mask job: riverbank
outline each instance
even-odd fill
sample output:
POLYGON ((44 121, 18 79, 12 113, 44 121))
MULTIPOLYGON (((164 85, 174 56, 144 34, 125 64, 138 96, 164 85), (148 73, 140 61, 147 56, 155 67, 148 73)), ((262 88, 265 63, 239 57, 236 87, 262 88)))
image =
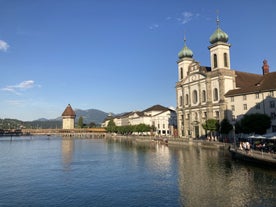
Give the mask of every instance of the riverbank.
POLYGON ((230 148, 230 151, 232 155, 233 159, 237 159, 248 162, 264 166, 268 166, 271 167, 276 168, 276 154, 274 153, 269 153, 253 150, 247 151, 238 149, 230 148))
POLYGON ((157 143, 169 146, 196 146, 208 148, 226 149, 228 150, 231 145, 230 143, 224 143, 216 141, 196 140, 192 139, 174 138, 163 138, 148 136, 122 136, 116 135, 106 134, 105 139, 110 140, 112 140, 118 142, 125 142, 135 144, 144 143, 149 143, 149 144, 153 143, 157 143))

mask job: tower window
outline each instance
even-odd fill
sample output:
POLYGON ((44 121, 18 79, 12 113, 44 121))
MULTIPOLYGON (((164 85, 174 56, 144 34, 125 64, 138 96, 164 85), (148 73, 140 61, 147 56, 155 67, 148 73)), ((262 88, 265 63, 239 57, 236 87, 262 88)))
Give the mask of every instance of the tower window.
POLYGON ((213 57, 214 61, 213 59, 214 63, 214 68, 217 68, 217 55, 215 53, 213 57))
POLYGON ((180 68, 180 78, 182 81, 183 77, 183 68, 180 68))
POLYGON ((224 53, 224 67, 228 67, 228 62, 227 53, 224 53))

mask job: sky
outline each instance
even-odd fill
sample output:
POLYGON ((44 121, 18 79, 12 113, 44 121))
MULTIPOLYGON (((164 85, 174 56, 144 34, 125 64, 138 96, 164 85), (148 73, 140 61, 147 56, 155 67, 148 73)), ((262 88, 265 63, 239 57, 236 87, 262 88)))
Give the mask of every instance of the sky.
POLYGON ((167 107, 176 107, 176 97, 175 86, 178 79, 177 74, 177 68, 178 52, 183 48, 185 35, 187 45, 193 52, 193 58, 204 66, 210 66, 209 39, 216 29, 216 18, 219 17, 221 29, 228 34, 230 46, 231 69, 247 72, 261 74, 262 60, 267 59, 271 72, 276 71, 276 0, 234 0, 230 1, 214 0, 98 0, 0 0, 0 118, 13 118, 25 121, 30 121, 42 118, 53 119, 60 116, 69 103, 75 109, 97 109, 105 112, 119 113, 145 109, 157 104, 167 107))

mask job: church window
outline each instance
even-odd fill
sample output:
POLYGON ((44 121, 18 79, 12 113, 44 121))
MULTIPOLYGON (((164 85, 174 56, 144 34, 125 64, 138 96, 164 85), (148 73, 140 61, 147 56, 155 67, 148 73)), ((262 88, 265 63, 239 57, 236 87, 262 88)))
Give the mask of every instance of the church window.
POLYGON ((187 93, 186 95, 186 99, 185 102, 187 106, 189 103, 189 97, 187 93))
POLYGON ((231 105, 231 110, 234 111, 235 111, 235 106, 233 105, 231 105))
POLYGON ((196 104, 198 101, 198 95, 196 90, 194 90, 193 93, 193 104, 196 104))
POLYGON ((214 101, 218 101, 218 89, 216 88, 214 88, 213 93, 213 99, 214 101))
POLYGON ((217 55, 215 53, 213 57, 214 64, 214 68, 217 68, 217 55))
POLYGON ((179 106, 182 106, 183 102, 183 97, 181 95, 179 98, 179 106))
POLYGON ((206 91, 204 89, 202 92, 202 102, 206 102, 206 91))
POLYGON ((231 97, 231 102, 234 102, 234 97, 231 97))
POLYGON ((218 119, 219 119, 219 111, 215 111, 215 118, 218 119))
POLYGON ((247 110, 247 104, 243 104, 243 109, 246 110, 247 110))
POLYGON ((224 67, 228 67, 228 64, 227 53, 224 53, 224 67))
POLYGON ((183 77, 183 68, 180 68, 180 78, 182 81, 183 77))
POLYGON ((247 96, 245 95, 243 95, 243 100, 247 100, 247 96))

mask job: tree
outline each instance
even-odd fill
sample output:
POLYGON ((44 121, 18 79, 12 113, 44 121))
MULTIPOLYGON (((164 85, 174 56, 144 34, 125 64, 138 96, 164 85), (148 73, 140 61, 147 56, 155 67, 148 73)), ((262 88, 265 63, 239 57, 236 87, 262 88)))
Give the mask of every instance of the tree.
POLYGON ((83 128, 84 124, 83 123, 83 118, 84 117, 80 116, 78 122, 78 128, 83 128))
POLYGON ((97 124, 93 122, 92 121, 89 125, 89 128, 92 128, 97 126, 97 124))
POLYGON ((241 126, 241 131, 248 134, 250 133, 261 134, 265 134, 267 129, 270 128, 271 124, 271 120, 269 116, 265 114, 264 114, 254 113, 256 114, 252 114, 246 115, 242 118, 240 122, 241 126))
POLYGON ((219 127, 219 123, 218 120, 214 119, 208 119, 203 125, 202 123, 202 127, 207 131, 210 131, 212 137, 212 132, 217 131, 218 131, 219 127))
POLYGON ((227 119, 223 119, 220 125, 220 133, 223 134, 228 134, 233 128, 233 127, 229 122, 227 119))
POLYGON ((108 123, 106 130, 109 132, 117 132, 117 128, 115 123, 113 119, 111 119, 108 123))

